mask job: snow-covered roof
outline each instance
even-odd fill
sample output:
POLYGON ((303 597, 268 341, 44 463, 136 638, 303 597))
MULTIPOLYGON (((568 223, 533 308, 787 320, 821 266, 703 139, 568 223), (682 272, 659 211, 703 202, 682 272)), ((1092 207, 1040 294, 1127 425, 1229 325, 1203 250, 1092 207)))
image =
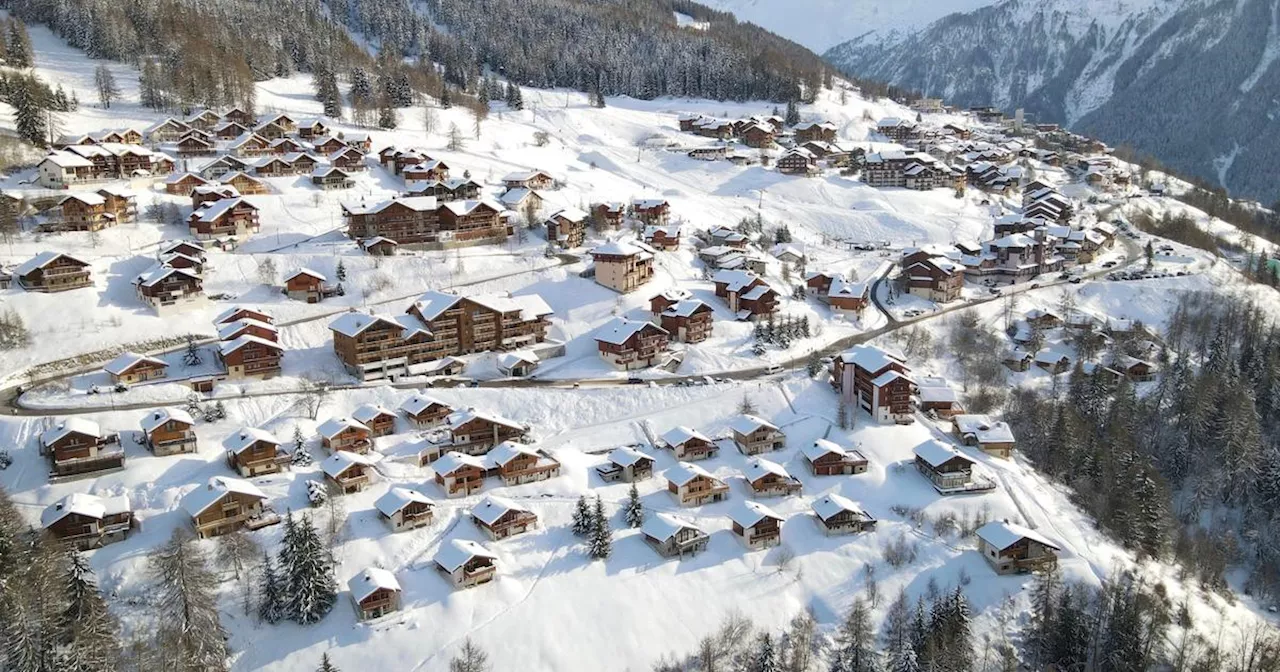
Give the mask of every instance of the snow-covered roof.
POLYGON ((102 438, 103 434, 97 422, 82 417, 74 417, 61 420, 52 428, 41 433, 40 440, 43 445, 50 445, 71 434, 76 433, 96 438, 102 438))
POLYGON ((300 276, 308 276, 319 280, 326 283, 327 279, 323 274, 307 268, 301 268, 288 275, 285 279, 286 282, 300 276))
POLYGON ((372 326, 379 324, 398 325, 396 321, 387 317, 366 314, 358 312, 349 312, 343 314, 328 324, 328 329, 349 337, 356 337, 372 326))
MULTIPOLYGON (((470 300, 494 311, 504 313, 519 311, 521 320, 531 320, 548 315, 554 312, 542 297, 536 294, 529 294, 512 296, 496 294, 485 294, 466 297, 470 300)), ((436 291, 429 291, 419 296, 412 305, 424 320, 430 321, 435 319, 465 298, 451 293, 436 291)))
POLYGON ((744 472, 744 476, 749 482, 753 482, 770 474, 787 479, 793 478, 783 466, 772 461, 761 458, 754 458, 748 464, 744 472))
POLYGON ((912 379, 907 375, 895 370, 887 370, 870 382, 875 387, 879 388, 890 384, 900 378, 912 383, 912 379))
POLYGON ((89 206, 104 205, 106 201, 104 197, 96 193, 90 192, 75 192, 63 197, 59 202, 59 206, 63 205, 69 200, 75 200, 89 206))
POLYGON ((220 352, 225 355, 236 351, 250 344, 258 344, 273 350, 279 351, 283 351, 283 347, 276 343, 259 337, 246 334, 240 336, 233 340, 222 342, 219 347, 220 352))
POLYGON ((332 417, 327 419, 316 428, 319 435, 325 438, 332 438, 338 435, 346 429, 351 428, 362 430, 366 432, 370 431, 368 427, 360 421, 347 417, 332 417))
POLYGON ((245 329, 251 327, 255 327, 273 332, 278 332, 277 326, 251 318, 246 318, 218 326, 218 332, 219 340, 224 340, 245 329))
POLYGON ((516 351, 503 353, 497 357, 497 366, 501 369, 510 369, 522 363, 533 364, 537 364, 540 360, 538 356, 531 351, 516 351))
POLYGON ((536 449, 528 445, 519 443, 512 441, 505 441, 494 447, 486 456, 495 465, 504 465, 516 458, 522 455, 536 457, 541 457, 536 449))
POLYGON ((633 320, 621 317, 615 317, 597 330, 593 340, 614 345, 622 345, 635 335, 648 328, 654 329, 666 334, 667 331, 647 321, 633 320))
POLYGON ((417 415, 433 405, 439 405, 447 408, 451 408, 449 404, 437 398, 428 395, 420 394, 415 394, 400 404, 399 409, 411 415, 417 415))
POLYGON ((204 222, 214 222, 235 208, 242 204, 256 210, 258 208, 242 197, 236 197, 234 198, 227 198, 211 202, 207 202, 198 210, 193 213, 197 221, 204 222))
POLYGON ((825 439, 818 439, 813 442, 802 447, 802 454, 811 462, 815 461, 828 454, 834 454, 845 456, 849 454, 847 450, 832 441, 825 439))
POLYGON ((246 480, 223 476, 213 476, 204 487, 199 487, 186 494, 182 500, 182 506, 190 515, 194 517, 199 515, 222 499, 225 495, 233 493, 246 495, 260 499, 266 499, 266 495, 255 485, 246 480))
POLYGON ((680 462, 675 466, 670 468, 664 473, 664 477, 669 481, 679 486, 684 485, 699 477, 710 479, 719 482, 713 475, 701 466, 687 462, 680 462))
POLYGON ((632 466, 646 459, 652 460, 652 458, 644 453, 636 449, 629 446, 623 446, 613 450, 607 455, 607 459, 612 463, 624 467, 632 466))
POLYGON ((765 505, 752 501, 738 501, 730 510, 728 514, 730 519, 745 529, 754 526, 766 518, 771 518, 780 521, 784 518, 765 505))
POLYGON ((996 549, 1003 550, 1013 545, 1023 538, 1032 540, 1056 550, 1061 550, 1059 546, 1044 536, 1030 529, 1011 523, 999 521, 990 521, 975 531, 978 537, 996 549))
POLYGON ((280 442, 269 432, 263 429, 254 427, 243 427, 224 439, 223 445, 231 453, 239 454, 259 441, 279 446, 280 442))
POLYGON ((496 212, 503 212, 505 209, 503 205, 489 198, 482 198, 478 200, 460 200, 444 202, 441 207, 448 210, 458 216, 464 216, 470 214, 480 207, 486 207, 496 212))
POLYGON ((394 412, 380 405, 365 403, 353 410, 352 414, 352 418, 361 423, 367 424, 371 422, 381 415, 395 416, 394 412))
POLYGON ((381 513, 390 518, 409 504, 418 503, 434 506, 433 502, 424 494, 417 490, 404 487, 397 486, 391 488, 376 500, 375 507, 381 513))
POLYGON ((473 467, 483 469, 487 468, 484 462, 481 458, 454 451, 450 451, 433 463, 432 468, 438 474, 444 475, 452 473, 463 467, 473 467))
POLYGON ((861 513, 861 509, 852 500, 835 493, 829 493, 820 498, 813 501, 812 508, 816 515, 824 521, 844 512, 852 512, 861 513))
POLYGON ((663 315, 675 317, 690 317, 700 310, 703 309, 711 310, 710 306, 701 300, 691 299, 693 300, 680 300, 663 311, 663 315))
POLYGON ((779 427, 765 420, 754 415, 744 414, 733 419, 729 424, 730 429, 735 432, 741 434, 749 434, 762 428, 766 428, 772 431, 778 431, 779 427))
POLYGON ((522 424, 493 413, 478 410, 474 408, 466 408, 452 413, 447 417, 446 422, 450 428, 456 429, 474 420, 482 420, 490 423, 503 425, 514 428, 524 428, 522 424))
POLYGON ((220 313, 214 320, 214 324, 222 324, 227 322, 238 313, 244 311, 271 317, 270 313, 260 308, 236 305, 229 308, 220 313))
POLYGON ((44 251, 13 269, 13 274, 20 277, 42 268, 61 258, 67 258, 77 262, 87 267, 89 264, 75 257, 60 252, 44 251))
POLYGON ((493 495, 487 496, 472 509, 471 515, 486 525, 491 525, 495 523, 503 516, 509 512, 531 512, 529 509, 509 499, 493 495))
POLYGON ((373 464, 372 460, 363 455, 348 451, 340 450, 335 452, 323 461, 320 466, 322 471, 329 477, 336 478, 352 466, 359 465, 369 466, 373 464))
POLYGON ((533 171, 515 172, 506 175, 500 179, 504 182, 523 182, 538 178, 540 176, 549 178, 553 177, 550 174, 540 170, 531 170, 533 171))
POLYGON ((1011 443, 1015 440, 1010 426, 1005 422, 992 420, 988 415, 970 414, 962 414, 953 417, 953 422, 962 435, 973 434, 979 443, 1011 443))
POLYGON ((442 545, 435 555, 434 560, 444 570, 451 573, 457 570, 474 558, 481 557, 496 560, 496 555, 477 542, 471 540, 453 539, 442 545))
POLYGON ((133 352, 125 352, 118 356, 110 362, 103 366, 103 370, 114 375, 122 375, 126 373, 131 369, 139 364, 144 363, 155 364, 167 367, 168 363, 163 360, 133 352))
POLYGON ((406 196, 380 201, 370 205, 344 206, 349 213, 359 215, 377 213, 393 205, 400 205, 417 212, 438 210, 439 204, 435 196, 406 196))
POLYGON ((50 162, 62 168, 89 167, 93 166, 93 162, 78 154, 68 151, 54 151, 45 156, 41 163, 50 162))
POLYGON ((100 520, 106 516, 130 511, 131 507, 128 497, 124 495, 104 497, 86 493, 72 493, 45 508, 41 515, 41 524, 43 528, 48 528, 65 517, 73 514, 100 520))
POLYGON ((840 354, 840 358, 847 364, 853 364, 871 372, 878 371, 893 364, 902 365, 906 359, 874 345, 860 344, 840 354))
POLYGON ((681 425, 673 428, 662 435, 663 442, 670 446, 676 446, 681 445, 692 439, 698 439, 710 443, 711 439, 701 432, 697 430, 681 425))
POLYGON ((585 221, 590 216, 586 212, 574 207, 569 207, 560 210, 551 215, 549 219, 562 219, 570 222, 577 223, 585 221))
POLYGON ((626 241, 611 241, 611 242, 592 248, 589 252, 594 256, 598 256, 602 255, 628 257, 645 254, 645 250, 637 245, 626 241))
POLYGON ((749 271, 739 270, 730 270, 726 269, 717 271, 712 278, 712 281, 717 284, 725 284, 727 291, 734 292, 738 292, 760 279, 757 275, 749 271))
POLYGON ((149 412, 141 419, 140 424, 142 431, 149 434, 156 429, 170 421, 174 421, 191 425, 195 424, 194 419, 187 411, 182 409, 169 407, 154 410, 149 412))
POLYGON ((388 570, 376 567, 369 567, 359 574, 351 578, 348 582, 348 587, 355 602, 359 603, 379 590, 383 589, 401 592, 401 587, 394 575, 388 570))
POLYGON ((678 238, 681 233, 681 227, 678 225, 647 225, 643 231, 643 237, 647 239, 652 239, 659 233, 668 238, 678 238))
POLYGON ((165 264, 157 264, 141 274, 136 278, 135 283, 142 286, 151 287, 159 283, 172 275, 181 275, 193 280, 198 280, 199 276, 195 273, 186 269, 172 267, 165 264))
POLYGON ((675 536, 683 529, 693 529, 705 535, 705 532, 690 520, 671 514, 663 512, 656 512, 646 517, 641 529, 642 533, 660 542, 664 542, 675 536))
POLYGON ((915 447, 914 453, 931 466, 937 467, 954 458, 959 458, 970 463, 974 462, 959 452, 955 448, 936 439, 929 439, 915 447))

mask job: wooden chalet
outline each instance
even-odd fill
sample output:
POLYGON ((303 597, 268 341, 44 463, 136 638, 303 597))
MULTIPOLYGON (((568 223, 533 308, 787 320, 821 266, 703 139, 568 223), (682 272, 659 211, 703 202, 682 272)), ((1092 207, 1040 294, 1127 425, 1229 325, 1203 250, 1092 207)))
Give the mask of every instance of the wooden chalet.
POLYGON ((51 465, 50 478, 65 477, 123 469, 125 462, 125 454, 118 434, 104 432, 96 422, 83 418, 76 417, 58 421, 54 426, 38 434, 39 453, 49 458, 51 465))
POLYGON ((546 480, 560 475, 561 464, 541 449, 512 441, 505 441, 492 449, 487 455, 490 474, 499 477, 504 484, 510 486, 546 480))
POLYGON ((328 284, 327 277, 315 271, 303 267, 287 275, 284 282, 284 293, 291 299, 303 301, 307 303, 318 303, 334 293, 334 288, 328 284))
POLYGON ((361 454, 343 450, 338 450, 323 461, 320 466, 327 482, 338 492, 342 494, 354 494, 362 491, 370 485, 374 477, 375 472, 372 460, 361 454))
POLYGON ((349 171, 364 171, 368 167, 365 161, 365 154, 357 148, 348 146, 332 153, 327 156, 326 162, 334 167, 349 171))
POLYGON ((654 462, 653 458, 631 446, 624 446, 615 449, 608 454, 606 464, 595 467, 596 473, 606 482, 622 481, 628 483, 632 483, 652 477, 654 462))
POLYGON ((710 337, 713 331, 713 310, 707 303, 694 299, 685 299, 666 307, 659 315, 660 326, 677 341, 687 343, 699 343, 710 337))
POLYGON ((481 458, 452 450, 433 462, 432 467, 435 482, 444 490, 446 497, 452 498, 468 496, 483 489, 484 481, 487 474, 487 467, 481 458))
POLYGON ((134 525, 133 511, 128 497, 124 495, 103 497, 85 493, 72 493, 45 508, 41 515, 41 527, 47 533, 60 542, 81 551, 91 550, 126 539, 134 525))
POLYGON ((836 493, 829 493, 814 501, 811 506, 824 534, 828 536, 874 531, 877 521, 862 510, 852 501, 836 493))
POLYGON ((496 564, 497 556, 475 541, 461 539, 452 539, 441 546, 434 559, 437 569, 444 574, 455 588, 468 588, 490 582, 496 577, 496 564))
POLYGON ((221 183, 235 187, 241 195, 262 195, 270 193, 271 189, 266 183, 259 179, 253 177, 242 171, 237 171, 221 176, 221 183))
POLYGON ((403 487, 394 486, 376 500, 375 506, 380 516, 393 532, 402 532, 430 525, 433 521, 435 505, 428 497, 417 490, 403 487))
POLYGON ((694 555, 706 549, 710 538, 708 534, 691 521, 665 512, 656 512, 647 516, 641 528, 641 533, 648 544, 664 557, 677 557, 682 558, 686 555, 694 555))
POLYGON ((103 366, 103 370, 109 375, 113 383, 130 385, 151 380, 161 379, 167 377, 168 363, 161 359, 132 352, 125 352, 103 366))
POLYGON ((591 213, 593 218, 602 225, 616 230, 622 227, 625 220, 626 213, 626 209, 623 203, 615 202, 604 202, 591 205, 591 213))
POLYGON ((997 574, 1002 575, 1043 571, 1056 565, 1061 548, 1046 537, 1033 530, 1004 521, 991 521, 976 530, 978 541, 978 551, 997 574))
POLYGON ((847 475, 866 473, 869 462, 860 452, 854 449, 846 449, 833 442, 826 439, 817 439, 812 443, 805 446, 802 450, 802 455, 812 474, 816 476, 847 475))
POLYGON ((779 295, 765 280, 751 271, 727 269, 716 271, 712 279, 716 295, 725 301, 729 309, 740 320, 757 321, 777 312, 779 304, 779 295))
POLYGON ((479 502, 471 511, 471 518, 474 524, 487 534, 494 541, 500 540, 535 530, 538 524, 538 516, 531 510, 511 500, 491 495, 479 502))
POLYGON ((752 494, 759 497, 770 496, 787 496, 799 494, 803 487, 801 481, 791 475, 783 466, 772 461, 761 458, 756 458, 749 461, 744 473, 744 480, 752 494))
POLYGON ((812 141, 818 141, 832 143, 836 141, 838 128, 833 123, 823 121, 819 122, 805 122, 793 126, 795 142, 801 144, 812 141))
POLYGON ((351 418, 369 429, 373 438, 389 435, 395 432, 397 416, 394 412, 382 406, 373 404, 363 404, 352 411, 351 418))
POLYGON ((568 208, 557 211, 545 221, 546 239, 550 242, 564 249, 581 247, 586 240, 586 226, 588 214, 575 208, 568 208))
POLYGON ((93 286, 89 263, 63 253, 46 251, 12 269, 12 276, 25 291, 47 292, 60 292, 93 286))
POLYGON ((197 435, 194 429, 195 421, 187 411, 176 408, 163 408, 147 412, 140 422, 143 441, 148 449, 157 456, 196 452, 198 445, 197 435))
POLYGON ((206 240, 227 236, 242 237, 258 232, 260 228, 258 208, 244 198, 230 198, 216 201, 205 205, 190 215, 188 222, 190 232, 197 240, 206 240))
POLYGON ((367 620, 379 618, 400 609, 402 589, 395 577, 390 571, 377 567, 370 567, 348 580, 348 587, 353 605, 356 611, 358 620, 367 620))
POLYGON ((257 308, 242 306, 234 306, 224 311, 214 318, 215 325, 224 325, 243 320, 253 320, 270 325, 274 325, 274 317, 269 313, 257 308))
POLYGON ((748 456, 785 449, 785 436, 777 426, 754 415, 740 415, 730 422, 729 426, 735 443, 741 453, 748 456))
POLYGON ((249 318, 217 326, 219 340, 226 342, 234 341, 242 336, 251 336, 272 342, 279 343, 279 336, 277 328, 273 325, 249 318))
POLYGON ((632 211, 635 218, 645 225, 664 226, 668 223, 670 216, 670 204, 664 199, 637 199, 632 202, 632 211))
POLYGON ((808 150, 801 147, 795 147, 783 153, 777 160, 777 169, 781 174, 812 176, 820 173, 815 155, 808 150))
POLYGON ((655 366, 666 360, 670 337, 666 330, 647 321, 630 320, 622 317, 616 317, 598 329, 594 337, 599 356, 606 362, 618 369, 630 370, 655 366))
POLYGON ((681 227, 674 225, 659 226, 655 225, 647 225, 641 233, 645 243, 656 250, 671 251, 679 249, 681 237, 681 227))
POLYGON ((284 350, 278 343, 246 334, 229 341, 221 342, 217 353, 227 373, 229 379, 253 378, 266 379, 280 374, 284 350))
POLYGON ((993 456, 1009 459, 1016 446, 1015 438, 1009 425, 1002 421, 995 421, 986 415, 959 414, 952 417, 952 433, 963 445, 976 447, 993 456))
POLYGON ((311 174, 311 180, 313 184, 324 190, 347 189, 354 187, 355 183, 351 172, 344 169, 332 166, 316 166, 311 174))
POLYGON ((711 473, 699 466, 689 462, 682 461, 678 465, 667 470, 664 475, 667 481, 667 489, 681 506, 688 507, 726 500, 729 496, 730 489, 727 483, 715 477, 711 473))
POLYGON ((317 432, 320 436, 325 449, 331 452, 346 451, 362 454, 368 454, 373 446, 373 437, 372 430, 360 421, 346 417, 334 417, 326 420, 317 427, 317 432))
POLYGON ((430 396, 417 394, 406 400, 400 405, 399 410, 404 413, 410 424, 419 429, 436 427, 442 425, 455 410, 446 403, 430 396))
POLYGON ((165 179, 165 191, 169 194, 186 196, 190 194, 192 189, 198 186, 204 185, 209 183, 209 179, 195 173, 176 173, 165 179))
POLYGON ((528 171, 509 174, 503 177, 502 180, 507 189, 523 188, 532 190, 549 189, 554 186, 555 180, 550 174, 539 170, 528 171))
POLYGON ((757 550, 779 545, 781 541, 781 526, 784 519, 768 507, 753 501, 743 501, 734 506, 729 513, 732 524, 732 532, 752 550, 757 550))
POLYGON ((171 312, 204 302, 203 281, 197 271, 158 264, 136 278, 134 282, 135 292, 138 298, 160 315, 165 315, 171 312))
POLYGON ((371 256, 394 256, 397 252, 399 248, 399 244, 395 241, 384 237, 378 236, 373 238, 358 240, 359 247, 371 256))
POLYGON ((713 440, 697 430, 682 425, 672 429, 662 435, 661 440, 666 447, 672 450, 674 456, 680 461, 696 461, 716 457, 719 451, 719 447, 713 440))
POLYGON ((182 507, 190 516, 198 537, 202 539, 220 536, 242 529, 254 530, 280 521, 279 517, 267 505, 266 496, 258 487, 248 481, 224 476, 215 476, 205 485, 189 492, 182 500, 182 507))
POLYGON ((247 478, 266 474, 277 473, 289 466, 290 456, 281 449, 281 443, 270 433, 259 428, 244 427, 228 436, 224 441, 223 445, 227 452, 226 456, 229 466, 243 477, 247 478))
POLYGON ((950 446, 935 439, 931 439, 921 444, 914 449, 916 467, 933 485, 938 492, 945 495, 979 493, 995 489, 994 481, 975 474, 973 468, 976 463, 950 446))

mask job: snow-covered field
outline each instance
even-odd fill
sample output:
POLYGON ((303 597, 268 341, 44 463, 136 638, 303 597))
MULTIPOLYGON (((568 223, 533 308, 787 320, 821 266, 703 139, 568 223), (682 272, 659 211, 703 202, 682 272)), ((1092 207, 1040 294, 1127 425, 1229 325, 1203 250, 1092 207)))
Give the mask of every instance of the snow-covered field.
MULTIPOLYGON (((1018 459, 1006 463, 965 449, 999 484, 989 495, 941 498, 910 465, 911 449, 941 431, 923 419, 912 426, 873 426, 864 414, 849 431, 836 428, 836 398, 825 381, 789 374, 764 380, 703 386, 455 389, 432 391, 456 407, 475 407, 530 424, 535 442, 563 463, 563 475, 541 484, 485 488, 521 500, 541 517, 538 531, 489 545, 499 556, 499 580, 473 590, 454 591, 430 564, 435 551, 449 539, 483 539, 466 514, 482 495, 449 500, 414 458, 424 440, 406 426, 377 442, 378 483, 363 493, 342 497, 348 517, 335 550, 339 585, 371 564, 393 571, 404 589, 403 611, 360 624, 345 597, 318 626, 263 625, 242 614, 230 580, 222 598, 237 670, 306 671, 327 651, 341 669, 442 670, 467 636, 486 647, 496 670, 646 670, 663 653, 688 651, 734 609, 771 628, 809 607, 829 631, 865 588, 864 567, 873 565, 882 595, 965 584, 981 632, 996 637, 1007 597, 1017 614, 1025 610, 1028 577, 997 577, 973 549, 974 540, 912 524, 911 513, 1018 521, 1062 543, 1065 575, 1094 584, 1133 561, 1066 500, 1066 495, 1018 459), (676 461, 650 445, 653 438, 681 423, 721 437, 744 396, 787 433, 787 449, 771 456, 805 484, 802 496, 765 501, 787 519, 781 535, 788 550, 749 551, 730 534, 727 510, 749 497, 741 476, 747 460, 730 448, 703 466, 732 485, 730 501, 680 511, 660 475, 676 461), (712 533, 708 552, 682 561, 662 559, 615 517, 614 555, 594 562, 567 527, 578 495, 600 495, 614 514, 626 497, 626 484, 604 484, 593 470, 609 449, 635 443, 656 457, 658 477, 639 486, 647 510, 680 512, 712 533), (417 487, 438 503, 435 524, 395 536, 378 520, 372 503, 392 485, 417 487), (851 537, 823 537, 810 514, 810 502, 831 491, 851 498, 880 521, 875 532, 851 537), (862 451, 872 463, 866 475, 810 477, 799 448, 823 437, 862 451), (919 559, 898 569, 884 563, 881 548, 901 536, 919 545, 919 559)), ((751 353, 752 325, 733 322, 687 249, 659 255, 654 282, 624 297, 579 276, 586 264, 545 257, 540 232, 509 245, 371 259, 340 233, 339 202, 383 198, 401 189, 400 180, 373 166, 350 192, 321 193, 291 177, 269 180, 276 193, 249 198, 262 209, 262 231, 233 253, 211 252, 205 291, 226 296, 205 309, 159 318, 134 298, 131 279, 149 264, 158 241, 185 236, 185 229, 145 221, 91 234, 26 234, 0 247, 0 264, 13 265, 51 248, 92 262, 96 287, 49 296, 12 289, 0 292, 0 306, 18 311, 32 330, 32 347, 0 353, 0 380, 45 361, 187 333, 212 335, 211 317, 231 303, 262 305, 284 323, 285 376, 253 387, 257 396, 227 400, 228 419, 199 425, 199 453, 156 458, 130 440, 143 411, 108 411, 114 403, 180 401, 187 389, 175 384, 144 385, 114 396, 85 394, 105 376, 91 371, 27 395, 26 403, 101 409, 87 416, 125 435, 128 468, 97 478, 51 484, 34 442, 48 418, 0 418, 0 446, 11 447, 15 463, 0 473, 0 482, 35 524, 43 507, 70 493, 128 494, 142 526, 128 540, 91 552, 91 562, 114 605, 146 605, 152 597, 145 571, 148 553, 187 521, 180 497, 214 475, 229 474, 220 444, 238 426, 264 427, 286 441, 297 426, 322 458, 313 421, 286 390, 301 377, 344 380, 329 345, 328 316, 352 308, 401 313, 421 291, 457 287, 467 292, 541 294, 555 311, 550 337, 565 343, 566 356, 545 361, 538 375, 561 380, 618 377, 595 356, 592 331, 614 315, 645 316, 648 298, 669 287, 686 288, 716 308, 715 336, 686 350, 680 375, 744 370, 791 358, 887 322, 873 307, 860 322, 837 319, 819 303, 784 298, 782 312, 820 324, 821 333, 759 358, 751 353), (305 266, 335 278, 339 261, 347 271, 346 294, 315 306, 289 300, 279 292, 280 275, 305 266), (259 271, 267 259, 277 268, 269 279, 259 271)), ((438 110, 434 133, 424 133, 419 110, 401 110, 401 129, 372 132, 375 146, 420 146, 497 193, 500 176, 515 170, 542 168, 563 180, 545 209, 645 197, 669 199, 676 219, 692 230, 728 225, 758 214, 771 224, 787 224, 809 258, 809 270, 836 270, 869 281, 886 259, 877 252, 852 252, 837 241, 889 242, 894 248, 989 238, 991 213, 980 192, 877 190, 836 174, 801 180, 759 167, 696 161, 661 146, 691 147, 701 140, 678 132, 676 115, 691 112, 730 117, 771 112, 771 105, 705 101, 612 99, 600 110, 572 91, 527 91, 525 111, 494 110, 477 137, 465 110, 438 110), (451 124, 467 133, 466 149, 445 150, 451 124)), ((1156 269, 1191 271, 1188 276, 1049 287, 1019 295, 1019 310, 1054 306, 1063 290, 1073 293, 1080 308, 1160 326, 1186 291, 1245 292, 1275 304, 1275 292, 1242 285, 1235 270, 1201 252, 1176 245, 1156 269)), ((845 143, 866 147, 874 119, 909 114, 898 105, 826 93, 803 116, 834 121, 845 143)), ((39 74, 91 99, 93 63, 33 26, 39 74)), ((87 104, 61 121, 67 133, 152 123, 158 117, 133 103, 135 75, 125 66, 111 64, 129 99, 104 112, 87 104)), ((319 114, 305 76, 260 84, 259 113, 319 114)), ((307 509, 306 482, 321 477, 315 465, 257 479, 278 511, 307 509)), ((1193 617, 1215 632, 1252 617, 1252 604, 1192 592, 1193 617)), ((371 386, 328 394, 317 420, 348 413, 363 402, 397 406, 411 391, 371 386)), ((1170 566, 1146 565, 1176 601, 1186 592, 1170 566)), ((912 365, 921 372, 948 375, 952 364, 944 353, 912 365)), ((466 372, 479 378, 497 377, 491 358, 479 356, 466 372)), ((766 276, 780 291, 795 282, 774 259, 766 276)), ((268 527, 251 536, 274 551, 281 529, 268 527)), ((988 325, 999 321, 999 301, 978 308, 988 325)), ((138 207, 178 198, 143 190, 138 207)), ((1013 380, 1040 385, 1048 374, 1033 370, 1013 380)), ((932 309, 904 298, 893 310, 932 309)), ((945 320, 924 323, 942 341, 945 320)), ((9 176, 5 188, 17 188, 29 174, 9 176)))

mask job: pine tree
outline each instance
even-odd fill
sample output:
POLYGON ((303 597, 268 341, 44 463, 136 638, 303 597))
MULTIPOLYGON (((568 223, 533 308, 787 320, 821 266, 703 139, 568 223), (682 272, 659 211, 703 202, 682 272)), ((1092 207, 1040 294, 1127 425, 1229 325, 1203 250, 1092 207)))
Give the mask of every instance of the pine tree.
POLYGON ((634 528, 638 528, 643 524, 644 516, 643 505, 636 485, 633 481, 629 490, 628 501, 624 509, 625 519, 629 527, 634 528))
POLYGON ((875 637, 870 618, 870 611, 865 601, 860 597, 854 600, 849 613, 842 624, 837 639, 841 654, 840 658, 845 672, 875 672, 879 669, 877 656, 874 646, 875 637))
POLYGON ((512 84, 507 86, 507 94, 506 103, 509 109, 514 110, 523 110, 524 106, 521 89, 518 85, 512 84))
POLYGON ((466 145, 465 138, 456 124, 451 124, 448 133, 449 139, 447 145, 447 149, 454 152, 464 150, 466 145))
POLYGON ((396 128, 398 124, 398 120, 396 111, 387 99, 379 108, 379 112, 377 124, 379 128, 390 130, 396 128))
POLYGON ((744 393, 737 409, 738 413, 744 415, 753 415, 758 411, 753 402, 748 394, 744 393))
POLYGON ((338 281, 347 281, 347 275, 346 268, 344 262, 340 259, 335 270, 335 275, 338 281))
POLYGON ((752 672, 782 672, 776 654, 772 638, 766 631, 760 635, 757 643, 751 665, 752 672))
POLYGON ((586 537, 591 534, 593 527, 593 519, 591 510, 585 495, 580 495, 574 510, 571 529, 575 535, 582 537, 586 537))
POLYGON ((787 105, 784 123, 788 126, 794 126, 800 123, 800 115, 795 100, 790 100, 787 105))
POLYGON ((338 668, 332 664, 328 655, 327 652, 322 655, 321 663, 316 672, 340 672, 339 668, 338 668))
POLYGON ((330 556, 309 516, 303 513, 299 521, 293 521, 290 513, 280 555, 281 565, 280 569, 286 591, 285 598, 285 612, 290 619, 305 625, 317 622, 329 612, 336 602, 337 586, 333 574, 330 556))
POLYGON ((258 594, 258 617, 264 622, 273 624, 278 622, 284 618, 284 600, 282 583, 276 567, 269 553, 264 550, 258 594))
POLYGON ((8 101, 14 108, 14 122, 19 136, 37 146, 42 147, 46 146, 48 129, 45 106, 42 100, 42 96, 38 90, 39 82, 33 78, 23 78, 12 82, 8 101))
POLYGON ((179 672, 201 672, 226 669, 227 653, 226 636, 221 623, 217 605, 218 578, 209 568, 204 552, 190 535, 180 530, 174 533, 169 542, 150 557, 152 574, 155 580, 159 606, 162 616, 158 636, 164 649, 170 651, 179 672))
POLYGON ((592 526, 590 536, 589 551, 592 558, 597 559, 606 559, 610 556, 612 548, 612 534, 601 498, 597 495, 591 516, 592 526))
POLYGON ((323 104, 323 115, 334 118, 340 118, 342 111, 341 95, 338 88, 336 76, 332 68, 326 65, 318 69, 313 76, 313 81, 316 91, 316 98, 323 104))
POLYGON ((202 357, 197 344, 197 338, 193 335, 186 336, 186 349, 183 356, 183 361, 186 366, 196 366, 202 363, 202 357))
POLYGON ((60 642, 58 649, 58 668, 76 672, 112 672, 119 667, 119 626, 111 615, 93 577, 93 573, 83 555, 71 550, 67 555, 65 565, 63 608, 59 618, 60 642))
POLYGON ((8 65, 15 68, 27 68, 33 66, 33 53, 27 29, 21 21, 10 19, 8 33, 5 43, 5 60, 8 65))

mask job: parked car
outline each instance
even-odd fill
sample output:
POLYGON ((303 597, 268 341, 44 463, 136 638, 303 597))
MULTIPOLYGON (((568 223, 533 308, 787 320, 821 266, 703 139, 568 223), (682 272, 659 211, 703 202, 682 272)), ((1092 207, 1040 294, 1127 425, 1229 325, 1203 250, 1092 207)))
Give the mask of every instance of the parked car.
POLYGON ((773 374, 780 373, 785 370, 780 364, 771 364, 765 368, 765 374, 773 374))

